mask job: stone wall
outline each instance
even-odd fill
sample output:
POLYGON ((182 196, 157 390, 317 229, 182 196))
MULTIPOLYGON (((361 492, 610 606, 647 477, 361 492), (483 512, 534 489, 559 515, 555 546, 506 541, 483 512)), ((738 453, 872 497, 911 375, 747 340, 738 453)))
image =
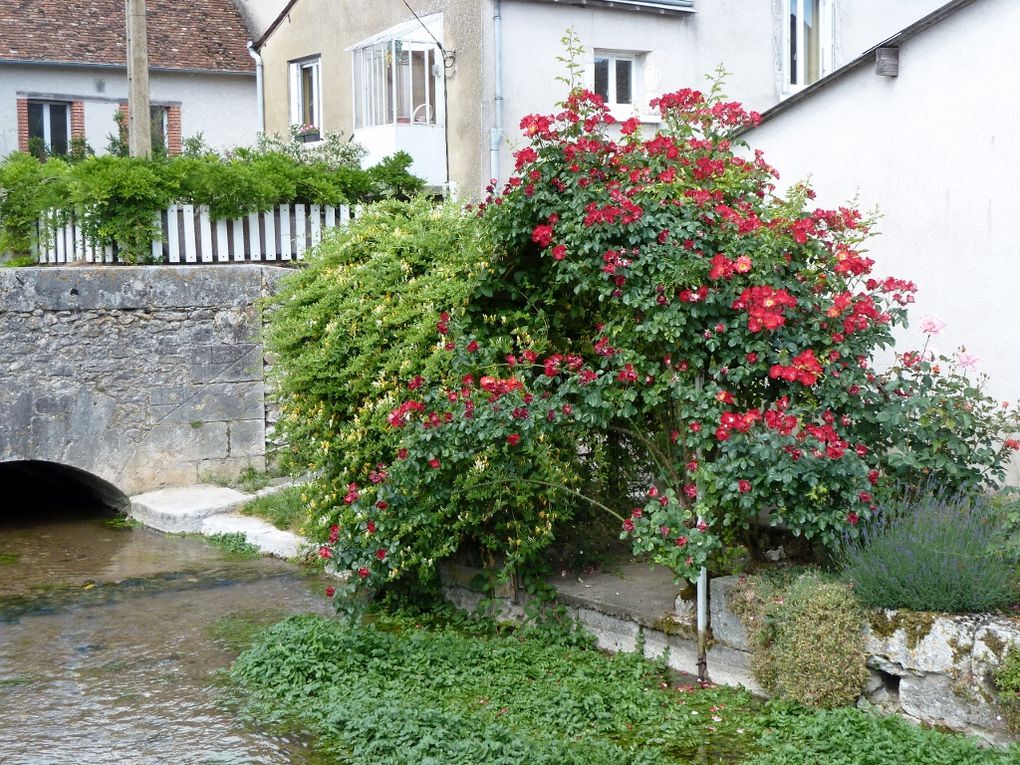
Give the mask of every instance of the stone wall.
MULTIPOLYGON (((887 712, 900 714, 918 722, 978 735, 989 742, 1002 744, 1012 742, 997 702, 993 677, 1009 646, 1020 645, 1020 618, 997 615, 953 615, 936 613, 887 611, 874 613, 862 628, 871 676, 858 705, 875 705, 887 712)), ((741 651, 748 651, 747 635, 741 622, 728 605, 729 592, 737 582, 737 577, 721 577, 711 580, 711 624, 715 643, 741 651)))
POLYGON ((266 408, 259 299, 269 294, 287 269, 252 265, 91 267, 0 269, 0 462, 23 460, 50 461, 86 470, 130 494, 167 486, 195 483, 206 474, 235 474, 248 465, 263 469, 266 455, 266 408))

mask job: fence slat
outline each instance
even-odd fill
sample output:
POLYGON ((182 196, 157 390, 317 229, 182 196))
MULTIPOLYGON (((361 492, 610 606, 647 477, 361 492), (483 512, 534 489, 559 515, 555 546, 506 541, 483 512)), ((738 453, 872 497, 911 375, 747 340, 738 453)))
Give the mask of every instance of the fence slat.
POLYGON ((183 243, 186 263, 194 263, 197 259, 197 250, 195 236, 195 220, 194 216, 195 212, 194 206, 190 204, 184 204, 181 208, 183 219, 183 243))
POLYGON ((324 207, 325 215, 325 228, 330 229, 334 228, 336 225, 336 208, 330 205, 324 207))
POLYGON ((55 221, 56 211, 50 210, 46 215, 45 227, 46 231, 46 262, 51 263, 56 263, 56 233, 55 221))
POLYGON ((339 225, 342 227, 346 227, 349 222, 350 218, 350 209, 348 205, 341 205, 339 209, 339 225))
POLYGON ((111 263, 115 262, 114 252, 112 244, 105 245, 104 254, 104 262, 111 263))
POLYGON ((292 240, 290 220, 291 211, 289 204, 282 204, 279 208, 281 255, 282 260, 289 261, 292 256, 292 240))
POLYGON ((180 263, 180 248, 178 224, 178 211, 179 209, 177 205, 171 205, 167 211, 167 231, 168 259, 170 263, 180 263))
POLYGON ((307 247, 306 234, 306 206, 303 204, 294 204, 295 216, 295 235, 294 239, 295 243, 295 253, 296 259, 301 260, 307 247))
POLYGON ((213 256, 212 237, 209 208, 206 204, 199 206, 199 219, 200 241, 199 248, 200 258, 202 262, 213 262, 213 256))
POLYGON ((262 260, 262 252, 260 228, 260 218, 259 214, 253 212, 248 215, 249 238, 248 255, 248 259, 256 262, 262 260))
POLYGON ((220 219, 215 221, 216 239, 216 258, 218 262, 225 262, 229 261, 228 226, 226 219, 220 219))
POLYGON ((73 218, 74 226, 74 260, 79 262, 85 260, 85 235, 80 222, 80 216, 76 213, 73 218))
POLYGON ((66 236, 66 226, 61 226, 56 229, 56 263, 62 263, 66 262, 66 244, 65 240, 66 236))
POLYGON ((263 213, 263 217, 265 232, 265 259, 268 261, 276 261, 276 250, 277 227, 276 223, 279 215, 278 208, 274 208, 263 213))
POLYGON ((317 246, 321 240, 322 233, 321 218, 321 209, 319 205, 314 204, 310 206, 310 216, 311 220, 310 229, 310 238, 312 247, 317 246))
POLYGON ((244 220, 240 218, 232 219, 232 224, 233 246, 232 253, 234 261, 243 261, 245 258, 245 251, 243 230, 244 226, 244 220))
POLYGON ((153 223, 156 231, 159 232, 153 239, 151 245, 151 258, 154 263, 160 263, 163 261, 162 242, 163 238, 162 234, 163 230, 162 217, 162 212, 155 212, 153 223))

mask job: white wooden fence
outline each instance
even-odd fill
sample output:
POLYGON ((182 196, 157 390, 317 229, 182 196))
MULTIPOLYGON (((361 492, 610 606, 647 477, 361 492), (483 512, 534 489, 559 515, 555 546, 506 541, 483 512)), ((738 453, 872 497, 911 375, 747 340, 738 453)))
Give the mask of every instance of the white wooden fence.
MULTIPOLYGON (((327 229, 345 226, 351 217, 350 207, 295 204, 284 204, 262 213, 253 213, 241 218, 212 220, 207 206, 184 204, 171 206, 158 214, 156 223, 161 232, 160 238, 152 240, 150 262, 176 264, 241 262, 265 262, 302 260, 306 251, 318 244, 327 229)), ((95 242, 89 239, 82 228, 80 214, 60 215, 54 211, 43 216, 39 223, 35 253, 39 263, 120 263, 116 244, 95 242)))

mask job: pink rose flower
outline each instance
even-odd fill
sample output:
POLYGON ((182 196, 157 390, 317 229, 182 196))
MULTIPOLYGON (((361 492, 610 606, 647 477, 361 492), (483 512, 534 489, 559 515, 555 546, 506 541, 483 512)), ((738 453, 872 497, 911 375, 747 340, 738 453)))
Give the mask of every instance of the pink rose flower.
POLYGON ((938 335, 945 326, 945 323, 936 317, 930 315, 921 318, 919 325, 920 330, 925 334, 938 335))

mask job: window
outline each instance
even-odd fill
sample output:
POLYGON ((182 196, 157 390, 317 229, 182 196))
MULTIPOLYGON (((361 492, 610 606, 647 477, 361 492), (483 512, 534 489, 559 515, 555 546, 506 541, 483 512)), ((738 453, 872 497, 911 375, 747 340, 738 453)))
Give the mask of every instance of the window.
POLYGON ((783 58, 784 90, 794 92, 814 82, 834 70, 835 0, 784 0, 784 35, 783 58))
POLYGON ((69 145, 71 104, 63 102, 30 101, 28 103, 28 132, 30 144, 36 144, 29 149, 37 154, 38 148, 44 148, 46 153, 53 155, 64 155, 68 153, 69 145))
POLYGON ((389 39, 353 49, 354 108, 356 129, 389 124, 438 125, 437 92, 441 86, 439 78, 443 68, 441 55, 433 42, 414 42, 398 39, 389 39))
POLYGON ((604 99, 610 108, 616 107, 629 113, 635 111, 640 102, 640 94, 638 90, 639 77, 643 54, 595 50, 594 57, 593 91, 604 99))
POLYGON ((299 126, 299 134, 318 137, 322 128, 321 109, 321 59, 318 57, 290 63, 290 123, 299 126))

